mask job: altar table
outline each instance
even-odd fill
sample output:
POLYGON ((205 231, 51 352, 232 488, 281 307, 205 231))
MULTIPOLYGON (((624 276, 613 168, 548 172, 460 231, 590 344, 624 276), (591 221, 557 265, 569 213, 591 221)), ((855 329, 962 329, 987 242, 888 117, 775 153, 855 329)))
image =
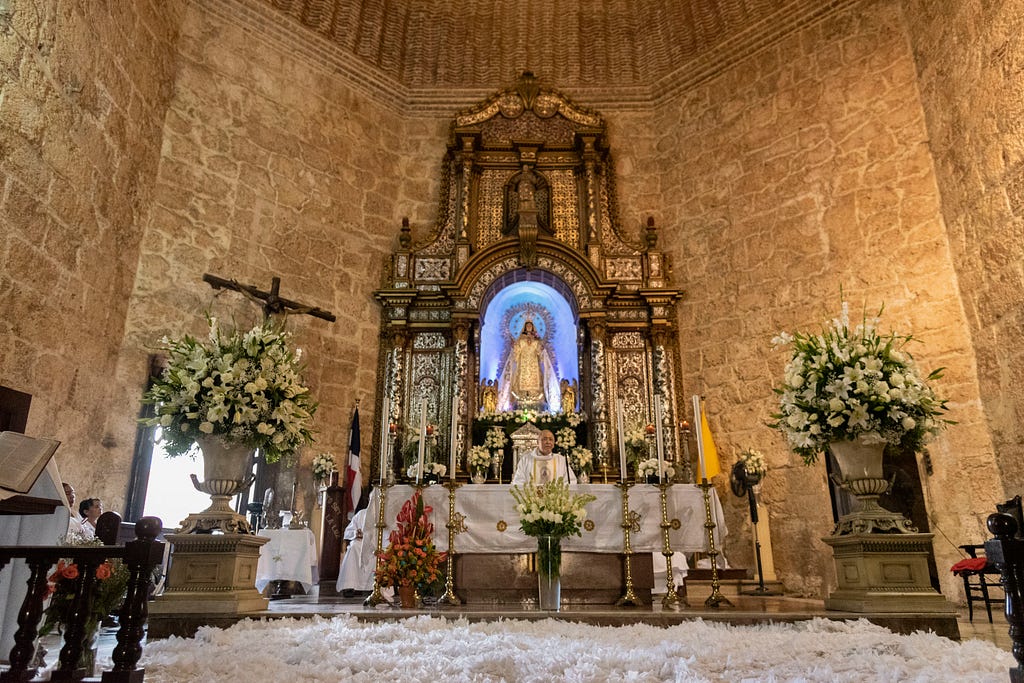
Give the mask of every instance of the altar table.
POLYGON ((314 584, 319 581, 315 536, 310 529, 260 529, 258 536, 271 539, 261 547, 255 582, 256 589, 262 592, 271 581, 294 581, 300 583, 308 595, 314 584))
MULTIPOLYGON (((463 516, 466 529, 455 537, 455 551, 459 554, 503 554, 536 552, 536 539, 521 532, 509 485, 487 484, 466 484, 457 489, 455 495, 455 511, 463 516)), ((597 498, 587 505, 587 523, 580 537, 571 536, 562 540, 562 552, 623 553, 622 490, 611 484, 570 485, 573 493, 589 493, 597 498)), ((707 551, 706 519, 703 490, 692 484, 675 484, 668 489, 666 498, 668 518, 673 525, 669 535, 672 550, 686 553, 707 551)), ((639 529, 631 531, 630 543, 634 553, 660 553, 663 549, 659 487, 639 483, 629 489, 629 510, 639 513, 639 529)), ((439 484, 423 488, 424 503, 433 509, 427 516, 434 526, 434 543, 439 550, 448 550, 448 531, 446 527, 449 516, 448 490, 439 484)), ((384 518, 387 525, 382 542, 385 548, 401 507, 414 494, 414 486, 398 485, 388 488, 384 518)), ((375 543, 380 490, 374 487, 370 497, 363 534, 375 543)), ((715 534, 716 548, 720 550, 727 531, 720 502, 713 487, 710 491, 710 505, 716 525, 715 534)), ((375 559, 373 553, 364 553, 363 571, 373 571, 375 559)))

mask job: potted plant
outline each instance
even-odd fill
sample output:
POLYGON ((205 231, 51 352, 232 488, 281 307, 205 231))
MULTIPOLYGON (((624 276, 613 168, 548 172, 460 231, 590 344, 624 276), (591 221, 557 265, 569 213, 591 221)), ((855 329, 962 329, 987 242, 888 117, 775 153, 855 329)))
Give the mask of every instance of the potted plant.
POLYGON ((415 607, 417 603, 416 593, 438 583, 441 577, 440 565, 446 560, 446 553, 437 551, 432 539, 433 525, 427 518, 433 508, 425 505, 420 492, 416 491, 410 499, 405 502, 397 518, 397 527, 389 534, 389 546, 379 554, 376 577, 380 587, 394 586, 404 607, 415 607))
POLYGON ((595 496, 588 494, 571 494, 566 480, 558 478, 542 486, 511 486, 510 493, 516 502, 515 508, 520 517, 520 529, 527 535, 536 537, 538 541, 537 565, 540 609, 560 610, 560 582, 561 538, 571 535, 580 535, 580 529, 586 517, 586 504, 595 500, 595 496))
POLYGON ((205 480, 201 485, 193 476, 195 488, 210 494, 215 503, 202 516, 184 525, 183 531, 209 531, 216 527, 226 532, 248 532, 248 523, 232 511, 227 501, 242 489, 251 451, 258 449, 269 464, 313 441, 312 421, 317 405, 301 378, 300 354, 290 348, 290 334, 270 319, 247 331, 222 331, 215 318, 209 318, 209 335, 205 341, 189 335, 173 340, 163 338, 161 348, 168 358, 167 366, 145 394, 142 402, 155 405, 155 417, 143 419, 143 424, 160 427, 160 438, 169 457, 196 456, 196 445, 203 452, 205 480))
POLYGON ((942 367, 923 377, 907 347, 915 338, 894 333, 882 334, 877 329, 880 314, 851 327, 847 304, 843 302, 841 316, 827 324, 819 334, 780 334, 772 343, 790 351, 782 385, 775 389, 779 403, 770 425, 783 433, 790 448, 810 466, 820 454, 829 449, 838 461, 844 487, 862 501, 862 519, 878 517, 878 521, 856 523, 851 529, 865 532, 864 524, 880 531, 900 530, 910 523, 878 507, 874 500, 889 487, 882 473, 882 456, 887 447, 918 452, 950 422, 941 417, 946 411, 946 401, 937 397, 929 383, 942 377, 942 367))

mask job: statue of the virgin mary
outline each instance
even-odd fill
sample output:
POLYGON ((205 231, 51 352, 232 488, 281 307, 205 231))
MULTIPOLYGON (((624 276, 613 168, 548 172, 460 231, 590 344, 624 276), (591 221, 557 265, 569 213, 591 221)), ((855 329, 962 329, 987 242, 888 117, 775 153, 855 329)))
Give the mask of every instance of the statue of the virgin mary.
POLYGON ((558 412, 560 405, 559 383, 551 356, 546 344, 538 335, 532 320, 527 319, 519 336, 513 341, 507 354, 499 380, 498 410, 502 411, 524 409, 548 412, 558 412))

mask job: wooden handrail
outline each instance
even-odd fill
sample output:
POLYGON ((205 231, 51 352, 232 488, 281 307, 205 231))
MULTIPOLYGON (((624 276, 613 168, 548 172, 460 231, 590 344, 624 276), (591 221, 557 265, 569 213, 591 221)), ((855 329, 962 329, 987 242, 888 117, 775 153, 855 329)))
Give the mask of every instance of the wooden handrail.
POLYGON ((155 539, 162 530, 162 521, 156 517, 144 517, 135 525, 136 539, 121 546, 0 546, 0 572, 14 558, 24 558, 31 572, 27 584, 28 590, 18 615, 18 628, 14 637, 15 644, 9 655, 10 668, 0 674, 0 682, 31 680, 38 671, 29 667, 35 650, 35 642, 47 592, 47 571, 62 558, 71 558, 79 567, 79 575, 74 581, 74 593, 68 622, 64 631, 64 645, 59 653, 58 667, 51 676, 52 681, 81 680, 84 672, 75 669, 84 648, 85 625, 91 610, 96 568, 107 559, 121 558, 130 572, 126 596, 119 614, 119 628, 116 637, 118 643, 113 652, 114 669, 102 673, 103 683, 142 683, 145 671, 136 667, 143 651, 141 644, 148 615, 148 601, 153 569, 163 561, 164 543, 155 539))
POLYGON ((1012 515, 1004 513, 994 513, 987 518, 987 528, 996 537, 985 542, 986 558, 1001 572, 1001 580, 1005 594, 1005 614, 1009 627, 1009 633, 1012 643, 1012 652, 1018 664, 1009 670, 1010 683, 1024 683, 1024 540, 1015 537, 1018 530, 1018 522, 1012 515))

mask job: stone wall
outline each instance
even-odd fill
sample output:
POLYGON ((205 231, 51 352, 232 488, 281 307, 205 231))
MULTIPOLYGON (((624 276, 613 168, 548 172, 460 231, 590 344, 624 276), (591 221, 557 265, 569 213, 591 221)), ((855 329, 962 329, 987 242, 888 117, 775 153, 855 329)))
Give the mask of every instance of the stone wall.
MULTIPOLYGON (((302 454, 299 480, 307 511, 313 507, 307 466, 316 452, 332 451, 340 465, 347 456, 348 430, 356 399, 361 399, 361 427, 367 455, 373 428, 380 312, 371 292, 380 286, 383 260, 396 245, 401 215, 410 215, 418 238, 426 234, 436 211, 437 185, 446 132, 443 125, 423 120, 408 125, 397 113, 361 94, 313 59, 294 57, 260 35, 246 31, 229 15, 208 13, 202 4, 192 4, 182 26, 178 74, 164 129, 159 172, 131 302, 122 359, 123 413, 137 410, 149 350, 163 334, 205 333, 204 312, 248 326, 261 317, 261 308, 237 292, 215 291, 201 279, 207 273, 268 289, 274 276, 280 277, 282 297, 332 311, 337 317, 335 324, 299 314, 287 317, 308 368, 305 377, 321 406, 315 420, 319 443, 302 454)), ((294 476, 288 471, 278 489, 287 490, 294 476)), ((120 437, 132 436, 127 423, 120 437)))
POLYGON ((1024 17, 1019 3, 987 3, 976 0, 961 0, 937 3, 920 0, 907 0, 904 4, 909 36, 915 54, 920 95, 926 118, 947 233, 970 334, 973 341, 986 418, 1007 496, 1024 493, 1024 401, 1020 388, 1024 378, 1024 308, 1020 305, 1024 284, 1024 122, 1024 17))
MULTIPOLYGON (((100 495, 115 507, 122 498, 127 473, 122 447, 106 428, 113 394, 110 379, 115 369, 137 257, 159 157, 162 122, 172 88, 177 34, 183 7, 182 3, 72 1, 59 3, 33 2, 3 3, 8 13, 0 14, 0 301, 0 383, 33 396, 27 433, 62 440, 57 459, 65 479, 74 483, 80 497, 100 495)), ((130 425, 135 411, 117 417, 130 425)))
MULTIPOLYGON (((887 2, 867 2, 792 36, 663 108, 658 125, 663 204, 668 223, 680 227, 672 248, 677 284, 686 291, 679 315, 684 392, 706 394, 710 421, 726 469, 743 447, 754 447, 766 453, 770 469, 762 495, 771 520, 776 570, 789 591, 821 596, 835 585, 830 552, 819 540, 832 529, 824 466, 807 467, 786 449, 782 437, 765 426, 775 405, 771 387, 780 382, 785 355, 771 350, 771 338, 781 331, 813 331, 839 313, 841 287, 854 315, 886 305, 882 328, 913 334, 925 342, 913 350, 923 369, 948 368, 936 389, 951 400, 951 416, 960 423, 930 447, 935 474, 921 473, 932 527, 957 543, 980 539, 979 515, 1002 493, 981 411, 971 341, 944 226, 913 63, 899 7, 887 2)), ((747 512, 742 500, 729 496, 731 536, 725 553, 741 566, 752 566, 747 512)), ((938 534, 936 544, 939 572, 948 596, 958 593, 945 570, 958 556, 954 546, 938 534)))

